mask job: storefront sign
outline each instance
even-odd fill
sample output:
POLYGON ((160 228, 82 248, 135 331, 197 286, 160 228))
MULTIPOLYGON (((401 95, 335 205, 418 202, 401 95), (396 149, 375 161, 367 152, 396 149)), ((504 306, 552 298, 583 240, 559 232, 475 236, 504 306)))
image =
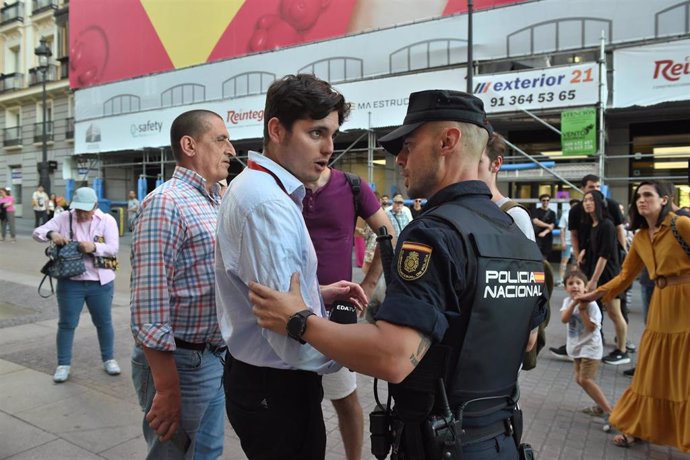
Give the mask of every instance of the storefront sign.
POLYGON ((561 143, 563 156, 574 155, 591 155, 595 153, 597 149, 596 136, 596 110, 592 108, 566 110, 561 113, 561 143))
POLYGON ((647 106, 669 101, 690 100, 690 39, 661 44, 622 49, 614 51, 614 80, 613 107, 647 106))
POLYGON ((538 70, 486 75, 478 75, 474 77, 474 94, 482 99, 487 113, 495 113, 517 111, 522 109, 532 110, 579 106, 597 104, 598 100, 599 71, 596 62, 581 65, 547 68, 538 70))

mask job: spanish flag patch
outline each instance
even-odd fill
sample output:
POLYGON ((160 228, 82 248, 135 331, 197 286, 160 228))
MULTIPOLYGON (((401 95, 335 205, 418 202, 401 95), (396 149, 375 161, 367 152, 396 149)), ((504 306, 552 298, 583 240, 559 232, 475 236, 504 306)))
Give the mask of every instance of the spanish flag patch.
POLYGON ((432 252, 432 248, 424 244, 412 242, 403 242, 398 256, 397 265, 398 274, 402 280, 413 281, 418 279, 424 275, 428 268, 432 252))
POLYGON ((545 276, 544 272, 533 272, 534 280, 534 282, 539 283, 544 283, 545 281, 545 276))

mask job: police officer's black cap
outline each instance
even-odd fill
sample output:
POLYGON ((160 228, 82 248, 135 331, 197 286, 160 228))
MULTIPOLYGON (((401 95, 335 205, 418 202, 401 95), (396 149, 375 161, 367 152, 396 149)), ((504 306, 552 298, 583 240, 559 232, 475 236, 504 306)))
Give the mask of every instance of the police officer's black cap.
POLYGON ((481 99, 464 92, 452 90, 426 90, 412 93, 410 94, 407 112, 403 125, 378 140, 381 145, 388 153, 396 155, 401 151, 404 139, 415 130, 425 123, 433 121, 456 121, 474 124, 487 130, 489 136, 494 132, 487 118, 481 99))

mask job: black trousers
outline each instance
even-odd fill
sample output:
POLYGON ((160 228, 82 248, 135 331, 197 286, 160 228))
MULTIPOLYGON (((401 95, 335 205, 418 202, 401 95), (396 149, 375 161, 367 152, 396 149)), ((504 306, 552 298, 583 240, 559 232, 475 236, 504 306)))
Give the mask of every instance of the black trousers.
POLYGON ((326 434, 321 405, 323 394, 321 383, 321 376, 313 372, 294 370, 284 370, 254 366, 234 359, 228 351, 226 358, 224 376, 224 386, 226 398, 226 409, 229 421, 239 438, 244 452, 250 460, 278 460, 282 459, 299 460, 323 460, 325 456, 326 434))

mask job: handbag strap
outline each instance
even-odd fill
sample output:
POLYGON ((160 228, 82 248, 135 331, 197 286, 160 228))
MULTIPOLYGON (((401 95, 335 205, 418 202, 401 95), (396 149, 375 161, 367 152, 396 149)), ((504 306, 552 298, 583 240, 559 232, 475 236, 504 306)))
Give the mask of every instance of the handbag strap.
POLYGON ((675 238, 680 245, 688 256, 690 258, 690 246, 684 240, 677 229, 676 220, 680 217, 676 215, 672 218, 671 225, 672 232, 675 238))
POLYGON ((47 273, 43 278, 38 287, 38 294, 43 298, 48 298, 52 296, 55 293, 53 284, 52 279, 47 273), (51 292, 47 295, 43 295, 41 292, 41 288, 45 282, 46 278, 48 278, 51 292))
POLYGON ((69 222, 70 226, 70 241, 73 240, 73 226, 72 228, 73 222, 73 214, 70 210, 70 218, 69 222))

